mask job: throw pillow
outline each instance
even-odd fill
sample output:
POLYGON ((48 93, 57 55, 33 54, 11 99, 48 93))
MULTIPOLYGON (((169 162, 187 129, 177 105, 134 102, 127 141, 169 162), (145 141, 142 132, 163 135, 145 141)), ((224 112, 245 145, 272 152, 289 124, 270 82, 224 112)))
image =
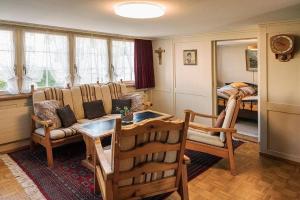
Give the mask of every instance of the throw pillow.
POLYGON ((246 87, 249 85, 243 82, 234 82, 230 84, 232 87, 237 88, 246 87))
POLYGON ((68 104, 67 106, 65 106, 56 110, 59 117, 62 123, 62 126, 65 128, 72 126, 73 124, 77 123, 77 121, 73 111, 72 110, 68 104))
POLYGON ((131 99, 112 99, 112 114, 120 114, 120 110, 119 112, 118 108, 120 109, 124 109, 124 107, 128 107, 126 108, 131 109, 131 99))
POLYGON ((223 124, 226 114, 225 110, 223 110, 219 115, 217 119, 214 127, 217 128, 221 128, 223 124))
POLYGON ((105 115, 106 115, 103 104, 102 100, 95 100, 97 101, 88 102, 84 102, 83 105, 84 110, 85 118, 89 119, 93 119, 101 117, 105 115))
POLYGON ((61 121, 59 117, 56 112, 57 111, 55 110, 60 108, 60 104, 59 101, 53 100, 45 100, 47 101, 43 101, 34 103, 34 110, 36 115, 42 120, 51 120, 53 123, 53 127, 51 128, 59 128, 63 125, 61 125, 61 121))
POLYGON ((131 99, 131 110, 132 112, 136 112, 144 110, 144 104, 143 106, 144 98, 145 98, 144 95, 137 93, 139 94, 134 94, 124 95, 119 98, 122 99, 131 99))
MULTIPOLYGON (((224 110, 218 115, 218 119, 217 117, 216 122, 214 128, 221 128, 223 124, 226 114, 226 111, 224 110)), ((218 135, 221 133, 219 132, 210 132, 211 135, 218 135)))

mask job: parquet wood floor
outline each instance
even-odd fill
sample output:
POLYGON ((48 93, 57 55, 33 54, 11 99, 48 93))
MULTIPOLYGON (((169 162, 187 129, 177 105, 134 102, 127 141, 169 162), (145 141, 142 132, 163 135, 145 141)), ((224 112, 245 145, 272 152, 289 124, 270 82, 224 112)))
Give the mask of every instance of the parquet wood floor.
MULTIPOLYGON (((239 175, 233 177, 228 170, 228 165, 226 160, 223 160, 218 163, 205 172, 189 182, 189 194, 190 200, 275 200, 287 200, 300 199, 300 166, 293 165, 283 162, 259 156, 259 148, 257 143, 246 143, 239 147, 235 153, 239 175)), ((28 199, 24 191, 14 178, 2 161, 0 161, 0 199, 11 200, 28 199)), ((180 199, 178 195, 174 192, 167 200, 175 200, 180 199)))
MULTIPOLYGON (((218 163, 205 172, 189 182, 189 194, 190 200, 269 200, 291 200, 296 199, 300 200, 300 166, 292 165, 285 162, 259 156, 259 146, 255 143, 246 143, 237 149, 235 153, 237 168, 239 174, 235 177, 230 175, 228 168, 228 164, 226 160, 223 160, 218 163)), ((177 194, 173 193, 169 200, 175 200, 180 199, 177 194)))

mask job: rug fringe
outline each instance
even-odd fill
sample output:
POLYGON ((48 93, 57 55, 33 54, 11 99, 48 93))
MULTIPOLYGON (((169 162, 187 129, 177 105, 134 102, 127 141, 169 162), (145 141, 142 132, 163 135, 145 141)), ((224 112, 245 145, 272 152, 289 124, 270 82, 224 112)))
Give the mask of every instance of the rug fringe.
POLYGON ((46 200, 46 199, 34 182, 30 179, 27 175, 18 165, 13 159, 12 160, 8 154, 0 154, 0 159, 5 163, 12 173, 16 179, 20 184, 24 190, 27 195, 29 199, 34 200, 46 200))

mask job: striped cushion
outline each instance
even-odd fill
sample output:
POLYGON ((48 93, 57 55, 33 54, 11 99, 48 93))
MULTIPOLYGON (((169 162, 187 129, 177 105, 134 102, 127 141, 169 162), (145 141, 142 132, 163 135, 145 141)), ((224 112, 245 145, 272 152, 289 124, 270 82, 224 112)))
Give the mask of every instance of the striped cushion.
POLYGON ((59 101, 61 107, 62 106, 64 105, 63 98, 63 93, 61 88, 46 88, 44 91, 46 101, 47 100, 55 100, 59 101))
MULTIPOLYGON (((70 127, 68 128, 66 128, 54 129, 50 131, 50 139, 52 140, 56 140, 61 139, 75 135, 79 134, 78 133, 74 128, 70 127)), ((39 128, 35 130, 35 134, 36 133, 42 136, 45 136, 45 133, 44 128, 39 128)))
POLYGON ((112 99, 119 99, 122 95, 122 91, 121 84, 111 82, 106 84, 108 85, 108 86, 110 90, 111 98, 112 99))
POLYGON ((96 92, 95 85, 89 84, 85 84, 80 86, 79 85, 81 93, 83 102, 89 102, 97 100, 96 96, 96 92))

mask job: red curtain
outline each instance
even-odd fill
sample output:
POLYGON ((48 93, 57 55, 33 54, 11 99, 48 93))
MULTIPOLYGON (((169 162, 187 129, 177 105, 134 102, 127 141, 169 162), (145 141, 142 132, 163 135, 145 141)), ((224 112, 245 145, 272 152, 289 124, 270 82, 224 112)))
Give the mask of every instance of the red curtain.
POLYGON ((154 71, 153 64, 153 58, 152 41, 150 40, 145 40, 137 39, 135 40, 134 49, 134 65, 135 79, 135 83, 136 89, 148 88, 152 88, 155 87, 154 71))

